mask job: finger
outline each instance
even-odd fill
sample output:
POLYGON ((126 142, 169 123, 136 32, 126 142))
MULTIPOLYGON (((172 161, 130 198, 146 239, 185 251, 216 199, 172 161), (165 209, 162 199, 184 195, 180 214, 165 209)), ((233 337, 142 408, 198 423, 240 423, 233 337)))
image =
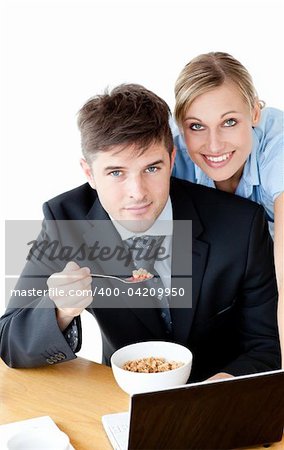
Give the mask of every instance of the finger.
POLYGON ((81 267, 76 263, 73 261, 69 261, 63 270, 62 273, 63 274, 67 273, 73 275, 78 278, 90 275, 90 271, 89 267, 85 266, 86 267, 81 267))
POLYGON ((47 284, 50 290, 58 288, 60 289, 73 283, 74 281, 74 275, 73 277, 66 273, 65 274, 62 272, 58 272, 60 273, 55 273, 50 276, 47 281, 47 284))
POLYGON ((76 281, 68 279, 66 284, 58 284, 54 286, 53 282, 48 280, 49 295, 52 300, 62 297, 69 297, 67 296, 76 297, 82 297, 88 295, 93 291, 91 291, 92 277, 87 277, 76 281))
POLYGON ((68 295, 74 295, 74 291, 78 293, 77 295, 80 296, 82 291, 91 291, 92 278, 88 276, 88 277, 76 281, 72 280, 72 282, 67 286, 65 286, 64 290, 66 293, 67 296, 68 294, 69 291, 71 293, 68 295))
POLYGON ((80 269, 80 266, 76 263, 73 261, 69 261, 66 265, 63 271, 64 272, 70 272, 75 271, 80 269))
POLYGON ((55 297, 53 298, 60 297, 68 296, 75 297, 80 297, 92 295, 92 277, 88 277, 83 279, 75 281, 73 279, 70 283, 70 279, 67 284, 49 288, 49 295, 55 297))
POLYGON ((63 273, 70 273, 76 272, 76 274, 79 273, 84 273, 88 275, 90 274, 90 270, 89 267, 85 266, 86 267, 81 267, 76 263, 73 261, 69 261, 71 262, 68 262, 63 270, 63 273))
POLYGON ((70 285, 74 282, 82 280, 86 278, 86 279, 91 280, 90 274, 90 270, 88 267, 84 267, 72 272, 64 272, 64 271, 51 275, 47 281, 49 288, 61 287, 66 286, 70 284, 70 285))

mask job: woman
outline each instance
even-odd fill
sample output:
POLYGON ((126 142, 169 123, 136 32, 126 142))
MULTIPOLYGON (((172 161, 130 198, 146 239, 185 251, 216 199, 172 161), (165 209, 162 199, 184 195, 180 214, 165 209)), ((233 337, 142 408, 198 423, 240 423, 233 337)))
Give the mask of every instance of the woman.
POLYGON ((284 354, 283 248, 284 238, 284 175, 283 112, 274 108, 264 108, 264 102, 259 100, 250 75, 244 66, 229 54, 220 52, 213 52, 196 57, 186 65, 178 77, 175 88, 176 103, 175 116, 179 129, 173 125, 174 138, 177 152, 173 175, 177 177, 239 195, 260 203, 265 209, 271 234, 274 239, 274 255, 279 295, 278 318, 282 355, 284 354))

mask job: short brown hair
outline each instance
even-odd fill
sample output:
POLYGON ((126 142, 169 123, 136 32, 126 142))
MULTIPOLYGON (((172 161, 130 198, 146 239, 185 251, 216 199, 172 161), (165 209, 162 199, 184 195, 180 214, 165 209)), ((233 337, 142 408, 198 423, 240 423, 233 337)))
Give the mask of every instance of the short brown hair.
POLYGON ((78 114, 78 124, 81 134, 81 141, 83 154, 87 161, 91 161, 97 152, 102 151, 106 151, 118 145, 133 145, 143 153, 153 142, 163 142, 169 154, 173 152, 173 139, 169 124, 170 110, 166 102, 152 92, 140 85, 136 84, 124 84, 116 87, 110 93, 107 91, 102 95, 98 95, 88 100, 81 109, 78 114))
POLYGON ((264 102, 259 100, 251 76, 246 68, 236 59, 230 54, 222 52, 211 52, 209 53, 200 55, 191 60, 183 69, 179 75, 175 85, 175 95, 176 99, 175 114, 176 121, 180 126, 184 119, 186 112, 194 100, 200 95, 222 85, 225 81, 233 83, 252 110, 257 101, 262 109, 264 102))

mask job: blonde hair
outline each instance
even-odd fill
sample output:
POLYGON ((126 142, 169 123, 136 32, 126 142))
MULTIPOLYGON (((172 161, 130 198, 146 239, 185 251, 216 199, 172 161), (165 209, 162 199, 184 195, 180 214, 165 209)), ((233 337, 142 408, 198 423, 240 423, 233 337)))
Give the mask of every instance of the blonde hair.
POLYGON ((175 84, 175 92, 176 102, 174 114, 177 122, 180 126, 184 118, 186 111, 195 99, 202 94, 222 85, 226 81, 233 82, 244 99, 252 110, 257 102, 261 109, 265 106, 264 102, 259 100, 256 90, 253 84, 252 77, 244 66, 237 60, 228 53, 218 52, 211 52, 209 53, 200 55, 191 60, 182 70, 175 84))

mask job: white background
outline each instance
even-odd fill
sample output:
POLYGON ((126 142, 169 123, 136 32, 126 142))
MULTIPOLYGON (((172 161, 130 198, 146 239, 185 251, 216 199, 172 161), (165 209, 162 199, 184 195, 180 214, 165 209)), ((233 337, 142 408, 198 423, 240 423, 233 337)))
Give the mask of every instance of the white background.
MULTIPOLYGON (((2 2, 1 44, 3 65, 1 87, 3 101, 1 101, 1 148, 3 157, 2 172, 2 194, 1 211, 5 219, 42 219, 42 202, 85 181, 79 165, 80 154, 80 141, 76 123, 76 113, 88 98, 120 83, 134 82, 142 84, 164 98, 173 109, 174 102, 174 83, 183 66, 196 55, 210 51, 227 51, 238 59, 249 69, 260 97, 269 105, 283 109, 284 101, 283 81, 284 77, 283 2, 274 0, 204 1, 200 0, 86 1, 58 0, 12 1, 2 2)), ((93 350, 93 342, 98 331, 94 329, 94 319, 86 323, 88 339, 84 339, 84 354, 95 359, 99 359, 98 345, 93 350)))

